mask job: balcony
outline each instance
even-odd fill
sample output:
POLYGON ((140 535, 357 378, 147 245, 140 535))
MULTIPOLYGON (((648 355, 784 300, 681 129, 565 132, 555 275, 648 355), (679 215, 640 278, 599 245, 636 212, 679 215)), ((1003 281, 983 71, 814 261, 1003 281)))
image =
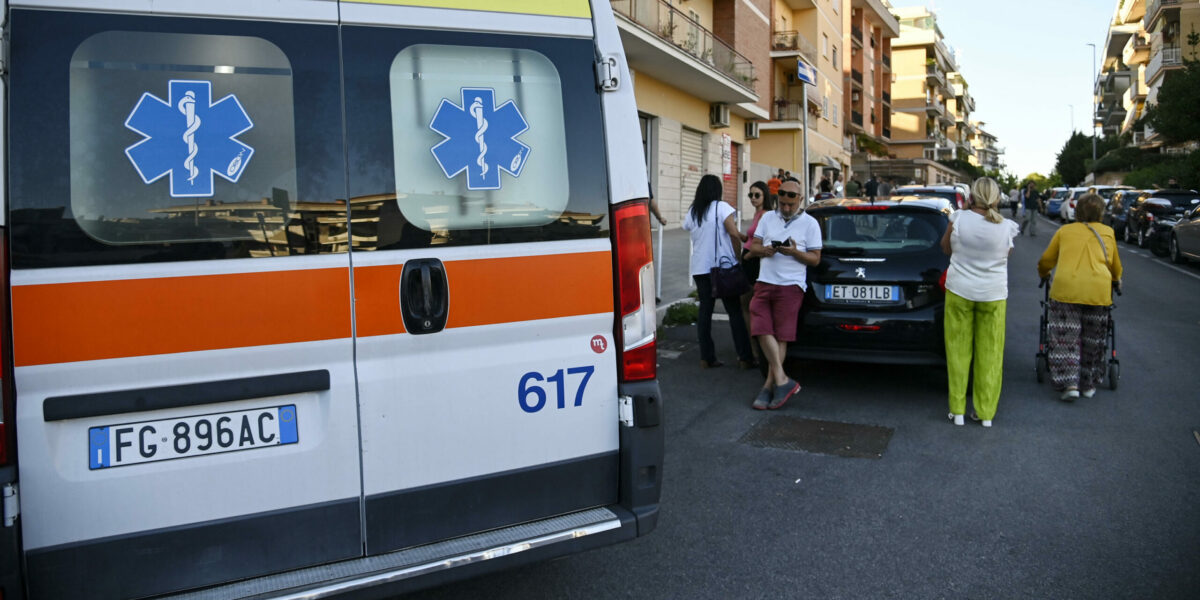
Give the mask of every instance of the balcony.
POLYGON ((1128 65, 1138 65, 1146 63, 1150 57, 1151 46, 1149 40, 1141 34, 1133 34, 1122 50, 1122 61, 1128 65))
POLYGON ((863 32, 861 28, 851 25, 851 37, 857 44, 860 48, 863 46, 863 32))
POLYGON ((1152 57, 1146 68, 1145 77, 1145 82, 1149 86, 1165 72, 1169 70, 1181 68, 1183 65, 1180 46, 1165 46, 1161 48, 1160 52, 1152 57))
POLYGON ((926 79, 931 86, 944 87, 946 86, 946 81, 944 72, 935 64, 927 64, 926 74, 927 75, 926 79))
POLYGON ((1143 28, 1147 31, 1153 31, 1157 19, 1166 11, 1171 9, 1178 10, 1181 0, 1148 0, 1146 3, 1146 8, 1143 20, 1143 28))
POLYGON ((882 63, 885 69, 891 70, 891 61, 890 54, 882 54, 882 63))
POLYGON ((851 78, 854 84, 857 84, 857 87, 861 89, 863 86, 863 76, 862 72, 856 69, 852 69, 851 74, 851 78))
POLYGON ((926 113, 931 117, 945 116, 945 107, 940 102, 935 99, 931 99, 927 98, 926 105, 926 113))
POLYGON ((882 129, 882 137, 889 140, 891 139, 891 131, 890 127, 886 126, 885 125, 882 129))
POLYGON ((891 102, 891 96, 890 92, 885 90, 881 95, 883 103, 890 106, 891 102))
MULTIPOLYGON (((774 109, 772 112, 773 121, 780 122, 791 122, 795 123, 795 127, 799 127, 799 122, 803 120, 804 116, 802 103, 798 100, 786 98, 776 98, 774 104, 774 109)), ((815 94, 809 94, 807 98, 808 104, 808 112, 814 119, 821 115, 822 109, 820 101, 815 94)), ((766 123, 762 126, 766 127, 766 123)))
POLYGON ((754 86, 756 76, 753 63, 699 24, 663 0, 612 0, 612 7, 617 15, 621 38, 631 67, 707 101, 737 103, 752 103, 758 101, 754 86))
POLYGON ((811 64, 816 64, 818 54, 815 46, 804 36, 797 31, 781 31, 773 33, 772 39, 772 50, 771 54, 773 58, 787 58, 799 55, 806 59, 811 64))
POLYGON ((1145 15, 1146 3, 1144 0, 1124 0, 1121 4, 1118 13, 1119 22, 1124 23, 1131 23, 1143 20, 1145 15))
POLYGON ((861 128, 863 124, 863 116, 861 112, 855 111, 851 111, 851 120, 853 124, 861 128))

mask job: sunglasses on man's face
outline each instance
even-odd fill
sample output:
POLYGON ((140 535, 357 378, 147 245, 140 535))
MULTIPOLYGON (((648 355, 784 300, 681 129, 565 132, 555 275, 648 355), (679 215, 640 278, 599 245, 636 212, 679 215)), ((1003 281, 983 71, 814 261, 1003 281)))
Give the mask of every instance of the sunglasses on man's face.
POLYGON ((801 195, 799 192, 795 192, 783 191, 782 190, 777 193, 782 197, 791 198, 797 198, 801 195))

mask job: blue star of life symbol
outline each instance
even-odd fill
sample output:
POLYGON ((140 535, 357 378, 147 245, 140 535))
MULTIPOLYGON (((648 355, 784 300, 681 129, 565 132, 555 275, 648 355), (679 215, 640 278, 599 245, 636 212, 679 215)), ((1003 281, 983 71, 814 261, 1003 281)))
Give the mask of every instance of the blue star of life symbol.
POLYGON ((436 160, 448 179, 452 179, 465 170, 467 174, 467 187, 471 190, 501 189, 500 170, 518 178, 528 159, 530 147, 514 139, 528 129, 528 124, 513 101, 509 100, 499 107, 495 106, 495 93, 493 89, 477 88, 462 88, 461 93, 461 106, 448 99, 443 99, 428 127, 446 138, 431 149, 436 160))
POLYGON ((164 100, 148 92, 144 93, 127 118, 125 126, 143 136, 142 140, 126 148, 125 153, 144 182, 150 184, 166 175, 170 175, 170 196, 175 197, 209 197, 214 195, 213 172, 234 184, 238 181, 254 152, 253 148, 234 138, 253 127, 253 123, 236 97, 231 94, 212 104, 211 83, 207 81, 169 80, 169 100, 164 100))

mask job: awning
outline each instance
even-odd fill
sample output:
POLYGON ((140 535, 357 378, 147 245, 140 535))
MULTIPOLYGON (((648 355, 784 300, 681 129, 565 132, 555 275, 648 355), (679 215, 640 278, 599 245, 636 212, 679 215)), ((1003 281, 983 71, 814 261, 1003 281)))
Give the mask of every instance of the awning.
POLYGON ((810 161, 810 164, 815 165, 822 165, 832 169, 841 170, 841 164, 834 158, 828 155, 822 155, 819 160, 814 160, 810 161))

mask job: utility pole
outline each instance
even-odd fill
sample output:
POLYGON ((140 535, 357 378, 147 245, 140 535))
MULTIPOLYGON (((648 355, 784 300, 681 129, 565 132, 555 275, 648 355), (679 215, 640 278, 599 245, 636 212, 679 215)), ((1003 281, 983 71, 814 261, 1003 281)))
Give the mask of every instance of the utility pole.
POLYGON ((1070 121, 1070 130, 1073 135, 1075 130, 1074 125, 1074 109, 1073 104, 1069 104, 1071 118, 1070 121))

